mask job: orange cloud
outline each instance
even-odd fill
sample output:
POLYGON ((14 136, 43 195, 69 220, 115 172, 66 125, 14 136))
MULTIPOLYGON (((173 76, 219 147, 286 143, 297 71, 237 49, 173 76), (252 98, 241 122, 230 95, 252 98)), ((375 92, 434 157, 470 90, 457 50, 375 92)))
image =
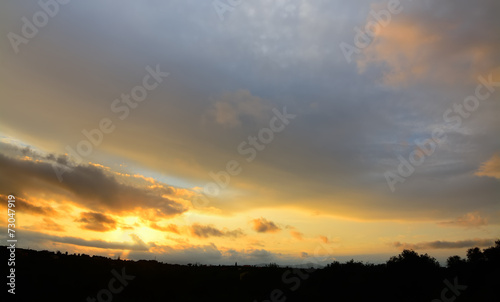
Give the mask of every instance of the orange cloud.
POLYGON ((252 220, 251 223, 253 224, 252 228, 257 232, 262 233, 273 233, 278 232, 281 230, 274 222, 266 220, 267 219, 260 217, 262 218, 252 220))
POLYGON ((477 176, 482 176, 491 177, 495 178, 500 179, 500 153, 496 154, 492 157, 492 158, 485 162, 481 164, 480 168, 475 172, 476 177, 477 176))
POLYGON ((64 228, 52 220, 48 218, 43 218, 43 222, 44 222, 41 227, 46 230, 54 231, 59 232, 64 232, 65 230, 64 228))
POLYGON ((440 222, 438 223, 439 225, 448 226, 471 227, 476 227, 486 225, 488 224, 486 219, 481 217, 479 213, 477 212, 473 212, 475 213, 468 213, 465 215, 454 220, 450 221, 440 222))
POLYGON ((384 83, 391 85, 399 85, 407 83, 413 79, 424 76, 432 66, 433 63, 425 60, 429 58, 429 48, 441 39, 437 34, 426 32, 422 29, 410 23, 401 22, 400 24, 392 26, 388 26, 377 32, 375 36, 375 42, 364 51, 364 58, 358 60, 358 68, 362 73, 370 63, 385 63, 388 67, 388 71, 384 75, 384 83))
POLYGON ((324 243, 328 243, 329 241, 327 237, 325 236, 319 236, 320 240, 324 243))
POLYGON ((290 230, 290 234, 293 235, 291 236, 298 240, 303 240, 303 233, 293 230, 291 232, 290 230))
MULTIPOLYGON (((359 72, 364 72, 369 65, 376 64, 384 67, 383 82, 388 85, 401 87, 413 83, 417 80, 426 80, 455 85, 459 81, 471 81, 475 82, 478 75, 488 74, 492 66, 497 64, 494 59, 498 50, 499 45, 497 41, 475 33, 463 27, 463 19, 457 17, 456 13, 443 7, 444 14, 438 19, 432 19, 428 18, 429 13, 426 9, 414 7, 406 10, 405 14, 393 18, 390 24, 376 31, 372 42, 363 51, 363 55, 357 60, 359 72), (468 66, 465 72, 463 66, 468 66)), ((484 7, 483 15, 493 18, 493 14, 484 7)), ((477 21, 486 27, 489 18, 485 18, 477 21)), ((463 13, 467 13, 465 7, 456 7, 457 11, 464 8, 463 13)), ((368 17, 367 24, 373 21, 368 17)))
MULTIPOLYGON (((143 211, 153 210, 155 217, 171 217, 185 212, 188 208, 184 202, 179 202, 166 197, 175 193, 170 187, 161 185, 149 189, 150 179, 136 176, 130 177, 113 174, 105 167, 97 164, 83 165, 70 164, 67 157, 60 157, 55 161, 56 156, 51 154, 43 156, 31 152, 32 157, 43 159, 38 161, 24 160, 14 157, 10 157, 0 154, 0 165, 5 175, 11 176, 4 182, 0 183, 0 187, 7 188, 13 192, 23 192, 27 190, 34 192, 49 192, 48 188, 57 193, 66 195, 67 199, 83 208, 117 213, 134 211, 138 208, 143 211), (58 181, 54 169, 54 165, 58 166, 60 171, 65 171, 62 182, 58 181), (145 181, 147 185, 138 184, 130 179, 145 181), (138 199, 142 202, 137 203, 138 199)), ((35 206, 24 202, 31 213, 41 215, 51 215, 55 212, 49 208, 35 206)))
POLYGON ((159 225, 155 223, 151 223, 150 226, 151 228, 164 232, 169 232, 179 234, 180 232, 177 226, 178 225, 173 224, 169 224, 169 225, 165 227, 159 226, 159 225))

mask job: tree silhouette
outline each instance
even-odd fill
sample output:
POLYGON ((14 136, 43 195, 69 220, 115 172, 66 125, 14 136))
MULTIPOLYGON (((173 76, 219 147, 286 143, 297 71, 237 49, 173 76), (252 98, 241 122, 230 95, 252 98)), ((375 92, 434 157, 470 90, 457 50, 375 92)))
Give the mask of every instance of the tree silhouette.
POLYGON ((416 252, 412 250, 405 249, 400 255, 391 257, 387 262, 388 267, 400 268, 415 269, 419 270, 424 269, 435 269, 440 267, 439 262, 435 258, 430 256, 426 253, 427 254, 420 255, 416 252))
MULTIPOLYGON (((88 295, 95 297, 111 284, 118 286, 116 274, 126 267, 126 274, 136 276, 120 294, 113 295, 113 301, 319 301, 378 301, 411 302, 439 300, 444 289, 455 284, 466 286, 455 301, 498 301, 498 285, 500 281, 500 239, 493 246, 482 250, 477 247, 468 249, 466 259, 456 256, 448 257, 446 267, 441 267, 436 259, 426 254, 420 254, 412 250, 403 250, 399 255, 391 257, 385 264, 368 264, 352 260, 342 263, 336 261, 323 268, 310 270, 280 266, 273 262, 259 267, 242 264, 236 267, 232 265, 202 265, 198 262, 186 265, 169 264, 151 260, 128 261, 97 256, 21 249, 16 249, 16 283, 20 286, 15 298, 19 301, 37 301, 50 297, 51 301, 85 301, 88 295)), ((9 251, 3 247, 0 256, 8 260, 9 251)), ((451 298, 449 290, 446 297, 451 298)))
POLYGON ((461 258, 461 257, 456 255, 454 256, 450 256, 447 260, 447 267, 451 269, 459 269, 465 266, 466 264, 466 260, 461 258))
POLYGON ((495 241, 495 245, 496 246, 485 249, 484 248, 483 256, 484 254, 485 261, 487 261, 495 265, 500 266, 500 240, 496 240, 498 241, 495 241))
POLYGON ((469 263, 477 265, 480 264, 486 260, 486 259, 482 251, 477 247, 473 248, 470 248, 467 252, 467 260, 469 263))

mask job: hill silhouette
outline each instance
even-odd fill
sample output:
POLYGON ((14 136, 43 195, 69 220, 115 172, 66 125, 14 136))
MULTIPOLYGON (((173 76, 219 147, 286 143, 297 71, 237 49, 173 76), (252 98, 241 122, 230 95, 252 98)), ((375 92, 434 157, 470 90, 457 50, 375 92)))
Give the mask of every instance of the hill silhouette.
MULTIPOLYGON (((151 260, 130 261, 89 255, 22 249, 18 248, 16 252, 16 295, 7 294, 6 281, 2 294, 8 298, 2 301, 198 301, 388 301, 406 302, 411 301, 460 301, 500 301, 500 239, 493 246, 482 250, 476 247, 468 250, 465 260, 458 256, 449 256, 446 267, 442 267, 436 259, 426 254, 419 254, 412 250, 405 250, 400 254, 390 258, 385 264, 369 264, 352 260, 344 263, 334 262, 321 269, 281 267, 273 263, 264 266, 184 265, 167 264, 151 260)), ((1 250, 2 259, 8 259, 8 250, 4 246, 1 250)))

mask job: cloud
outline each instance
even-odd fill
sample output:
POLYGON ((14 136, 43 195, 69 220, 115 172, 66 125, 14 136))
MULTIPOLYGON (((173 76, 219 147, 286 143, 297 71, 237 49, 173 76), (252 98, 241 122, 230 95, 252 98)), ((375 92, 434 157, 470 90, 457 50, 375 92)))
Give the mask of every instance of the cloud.
POLYGON ((242 261, 256 263, 268 262, 276 259, 281 254, 276 254, 267 250, 263 249, 251 249, 241 250, 229 249, 225 251, 222 254, 232 260, 242 261))
POLYGON ((368 64, 382 61, 386 63, 389 70, 384 75, 384 80, 386 84, 397 85, 405 84, 410 80, 424 76, 428 71, 430 67, 428 64, 416 60, 418 52, 422 53, 421 48, 428 47, 440 39, 435 33, 431 34, 425 32, 420 28, 412 24, 399 23, 397 27, 393 27, 389 26, 380 31, 376 37, 378 43, 369 46, 365 53, 365 57, 357 62, 362 73, 368 64))
POLYGON ((214 243, 207 245, 191 245, 169 246, 157 246, 150 249, 150 253, 138 252, 133 252, 129 254, 129 258, 136 259, 152 259, 152 253, 156 256, 157 260, 173 263, 193 263, 195 262, 211 264, 217 263, 232 264, 237 261, 240 264, 262 264, 283 259, 283 255, 279 253, 275 253, 264 249, 231 249, 218 248, 214 243))
POLYGON ((268 105, 261 98, 254 96, 247 90, 237 90, 239 91, 225 93, 220 99, 215 102, 214 107, 209 110, 209 115, 212 116, 216 123, 225 126, 233 127, 242 125, 243 120, 250 118, 259 121, 263 118, 270 109, 268 105))
POLYGON ((132 242, 112 242, 101 240, 89 240, 81 238, 69 236, 59 236, 36 232, 30 231, 23 231, 19 237, 28 244, 28 242, 39 243, 44 243, 47 241, 62 243, 85 247, 90 247, 102 249, 132 250, 139 251, 147 251, 150 247, 137 237, 137 235, 131 233, 132 242))
POLYGON ((459 217, 454 220, 450 221, 439 222, 438 224, 444 226, 448 226, 469 227, 476 227, 483 226, 488 224, 487 219, 481 217, 479 213, 478 212, 474 212, 472 213, 468 213, 465 215, 461 217, 459 217))
MULTIPOLYGON (((497 34, 499 0, 415 1, 403 1, 404 11, 397 15, 360 57, 365 60, 364 73, 360 74, 357 66, 346 62, 338 46, 341 41, 353 42, 354 26, 363 27, 373 2, 386 5, 386 1, 253 1, 227 14, 226 24, 220 23, 210 2, 180 1, 151 1, 145 4, 130 0, 121 2, 121 17, 116 18, 116 5, 110 2, 88 1, 75 2, 79 9, 67 10, 62 18, 51 18, 52 24, 36 42, 20 45, 23 56, 14 54, 9 43, 1 43, 0 47, 6 71, 1 82, 3 100, 0 115, 0 141, 7 142, 3 134, 13 137, 53 153, 45 155, 20 143, 19 154, 0 152, 0 192, 13 192, 29 201, 31 213, 51 216, 43 201, 62 213, 65 202, 69 213, 72 209, 109 214, 117 219, 119 215, 138 216, 162 228, 170 228, 166 219, 189 211, 189 199, 152 184, 137 183, 129 176, 116 174, 113 170, 139 172, 189 188, 211 181, 209 171, 219 171, 229 159, 244 160, 238 153, 238 144, 250 136, 258 135, 261 125, 267 127, 269 109, 287 107, 289 112, 298 116, 258 156, 238 177, 232 178, 227 192, 209 200, 214 213, 238 215, 266 207, 286 210, 296 208, 305 212, 318 211, 338 217, 416 221, 422 218, 443 221, 480 209, 484 213, 498 212, 498 181, 487 168, 481 178, 473 175, 482 162, 498 151, 499 114, 498 89, 467 120, 460 134, 451 135, 393 194, 389 192, 383 172, 397 169, 399 155, 406 158, 415 147, 414 140, 428 139, 431 126, 442 122, 444 111, 474 92, 476 79, 472 76, 498 65, 500 52, 497 34), (122 121, 109 109, 113 100, 137 85, 147 64, 158 64, 172 75, 122 121), (64 153, 67 145, 76 148, 79 141, 87 138, 81 131, 97 128, 101 117, 109 117, 117 127, 85 160, 109 166, 111 170, 92 164, 75 165, 64 153), (52 162, 73 170, 63 175, 64 183, 59 183, 52 168, 52 162), (183 12, 188 12, 196 22, 187 22, 183 12), (403 84, 388 88, 378 82, 381 78, 389 85, 403 84), (164 28, 183 28, 179 31, 169 31, 164 28), (65 41, 64 48, 53 41, 65 41)), ((35 1, 2 1, 0 28, 20 33, 19 20, 39 9, 35 1)), ((279 234, 290 240, 289 232, 280 224, 271 226, 259 222, 251 224, 258 233, 284 231, 279 234)), ((263 241, 265 248, 274 249, 278 243, 263 241)), ((208 233, 224 233, 219 224, 208 233)), ((209 249, 216 260, 218 251, 209 249)))
MULTIPOLYGON (((162 185, 153 186, 147 185, 135 185, 131 179, 141 181, 140 178, 110 173, 106 167, 92 164, 86 165, 76 165, 68 160, 59 160, 55 158, 62 158, 51 154, 43 156, 33 153, 33 160, 24 160, 14 157, 7 157, 0 153, 0 165, 4 168, 0 177, 0 189, 7 191, 10 190, 19 195, 26 192, 46 191, 50 188, 51 193, 63 194, 69 199, 88 209, 106 210, 117 213, 127 211, 133 211, 139 208, 146 210, 154 210, 156 217, 169 217, 186 212, 188 207, 165 196, 175 192, 162 185), (57 168, 68 171, 63 176, 63 181, 59 183, 53 165, 58 162, 57 168), (66 165, 61 164, 64 161, 66 165)), ((29 209, 34 213, 47 214, 50 210, 28 205, 29 209)))
POLYGON ((303 233, 299 232, 295 230, 291 230, 293 231, 290 231, 291 236, 298 240, 303 240, 303 233))
MULTIPOLYGON (((52 216, 50 217, 59 216, 58 212, 51 207, 49 206, 37 206, 30 203, 25 199, 21 197, 16 197, 16 205, 18 209, 22 209, 23 212, 28 213, 35 215, 52 216)), ((0 195, 0 199, 1 198, 5 200, 8 197, 4 195, 0 195)))
MULTIPOLYGON (((500 44, 490 29, 500 27, 500 22, 495 13, 500 7, 499 3, 494 0, 481 0, 473 5, 465 0, 454 1, 452 5, 446 2, 434 2, 424 5, 413 3, 404 3, 402 13, 392 17, 391 23, 377 31, 374 41, 364 50, 363 55, 358 62, 361 71, 365 70, 368 64, 377 64, 384 67, 383 77, 386 84, 397 86, 413 84, 423 80, 436 81, 453 84, 457 81, 469 81, 476 78, 480 74, 488 73, 498 62, 498 50, 500 44)), ((371 7, 377 12, 379 4, 375 4, 371 7)))
MULTIPOLYGON (((136 246, 141 246, 146 249, 148 248, 148 244, 147 244, 136 234, 132 234, 134 233, 130 234, 129 235, 136 246)), ((154 246, 155 244, 151 242, 150 241, 149 245, 154 246)))
POLYGON ((200 238, 217 237, 239 237, 244 235, 242 231, 239 229, 230 231, 224 230, 220 230, 212 226, 208 225, 193 224, 190 229, 192 235, 193 235, 200 238))
POLYGON ((325 236, 321 236, 323 235, 319 236, 320 240, 324 243, 328 243, 329 241, 327 237, 325 236))
MULTIPOLYGON (((403 186, 411 191, 414 184, 419 186, 417 193, 400 190, 388 195, 382 168, 385 160, 395 159, 406 151, 386 152, 394 140, 409 141, 418 136, 414 131, 429 125, 429 120, 436 120, 440 105, 465 89, 462 81, 454 81, 454 89, 437 94, 431 87, 420 85, 414 90, 388 90, 375 82, 387 73, 424 78, 436 68, 445 68, 447 78, 439 71, 435 77, 454 79, 451 75, 467 74, 471 60, 489 66, 498 61, 498 45, 493 28, 497 28, 496 1, 480 0, 480 4, 460 1, 431 1, 413 6, 404 2, 404 9, 368 48, 366 54, 370 60, 365 73, 360 75, 353 64, 347 64, 338 47, 340 41, 353 41, 353 26, 363 26, 372 2, 306 1, 255 1, 228 14, 232 26, 221 26, 211 4, 176 1, 143 5, 127 1, 122 4, 123 16, 133 16, 139 7, 147 21, 133 17, 117 20, 114 6, 83 2, 82 10, 68 11, 64 31, 45 31, 46 38, 26 46, 22 56, 15 56, 8 42, 2 45, 10 73, 3 83, 2 131, 53 152, 63 153, 67 144, 75 148, 79 140, 84 139, 82 128, 97 127, 100 117, 108 117, 118 122, 116 128, 87 160, 109 165, 116 160, 127 164, 129 169, 148 170, 197 184, 211 180, 207 175, 218 162, 223 163, 236 154, 237 143, 260 130, 250 131, 249 125, 254 124, 274 107, 285 105, 299 117, 277 137, 239 177, 231 180, 231 189, 257 187, 237 203, 224 201, 225 196, 212 200, 211 205, 227 212, 260 207, 273 198, 273 205, 291 204, 349 216, 382 218, 419 216, 428 217, 429 213, 443 213, 457 199, 464 204, 471 199, 455 189, 460 186, 456 177, 449 187, 438 186, 443 194, 442 202, 422 205, 415 200, 432 200, 424 194, 434 195, 438 182, 425 182, 418 178, 428 172, 429 158, 403 186), (135 86, 146 65, 158 63, 173 75, 171 79, 163 84, 122 123, 109 108, 112 101, 135 86), (197 22, 185 23, 181 11, 195 13, 197 22), (37 83, 37 89, 21 89, 28 83, 37 83), (164 27, 177 28, 182 25, 183 31, 163 31, 164 27), (50 41, 67 41, 64 49, 50 41), (392 62, 403 61, 401 71, 392 62), (22 114, 25 118, 21 125, 16 118, 22 114), (148 50, 140 49, 140 45, 151 45, 148 50), (433 112, 426 116, 424 109, 433 112), (310 202, 302 204, 306 196, 310 202)), ((126 196, 111 199, 72 197, 67 200, 81 203, 89 210, 117 212, 131 210, 136 202, 126 196)), ((9 18, 1 18, 2 28, 18 29, 19 18, 40 7, 10 3, 1 12, 11 12, 9 18)), ((488 207, 492 204, 480 193, 493 191, 480 183, 471 182, 467 189, 481 207, 488 207)), ((143 193, 136 195, 141 208, 155 209, 159 194, 153 191, 154 198, 143 193)), ((167 201, 167 205, 159 207, 158 215, 175 215, 185 208, 167 201)), ((454 169, 438 168, 430 177, 462 173, 462 165, 449 164, 454 169)), ((494 141, 497 128, 485 127, 484 142, 494 141)), ((470 138, 482 152, 492 145, 470 138)), ((497 111, 482 106, 492 115, 491 124, 496 123, 497 111)), ((432 157, 446 165, 439 159, 445 151, 441 148, 432 157)), ((450 145, 451 150, 465 150, 450 145)), ((441 157, 457 159, 447 154, 441 157)), ((387 168, 396 168, 397 162, 387 168)))
POLYGON ((149 225, 149 226, 154 229, 164 232, 169 232, 179 234, 180 232, 177 225, 173 224, 169 224, 168 226, 164 227, 160 226, 154 222, 149 225))
POLYGON ((222 258, 222 253, 215 244, 212 243, 207 245, 189 245, 175 246, 159 245, 154 247, 148 252, 135 251, 129 254, 129 258, 136 259, 153 259, 153 253, 158 260, 173 263, 185 264, 198 262, 199 263, 210 263, 208 264, 220 263, 222 258))
POLYGON ((249 252, 247 252, 248 256, 251 258, 257 259, 263 261, 268 261, 273 259, 274 258, 274 254, 271 252, 264 249, 255 249, 257 250, 252 250, 249 252))
POLYGON ((257 232, 262 233, 272 233, 279 232, 281 229, 273 222, 261 217, 262 218, 252 220, 251 223, 253 224, 252 228, 257 232))
POLYGON ((298 240, 303 240, 303 238, 304 234, 298 231, 295 227, 287 225, 286 228, 289 229, 290 229, 290 235, 294 238, 298 240))
POLYGON ((452 241, 435 241, 429 242, 411 243, 407 243, 395 242, 393 245, 398 248, 405 249, 411 249, 415 250, 424 249, 454 249, 461 248, 484 247, 494 246, 495 239, 470 239, 472 240, 452 241))
POLYGON ((91 212, 80 213, 80 218, 75 220, 75 221, 83 224, 82 228, 89 230, 101 232, 105 232, 116 229, 117 221, 107 215, 101 213, 91 212))
POLYGON ((43 218, 43 222, 44 222, 41 226, 42 229, 59 232, 63 232, 65 231, 64 227, 63 227, 52 220, 48 218, 43 218))
POLYGON ((495 154, 492 158, 485 162, 481 164, 480 168, 475 172, 476 177, 477 176, 483 176, 495 178, 500 179, 500 153, 496 154, 495 154))

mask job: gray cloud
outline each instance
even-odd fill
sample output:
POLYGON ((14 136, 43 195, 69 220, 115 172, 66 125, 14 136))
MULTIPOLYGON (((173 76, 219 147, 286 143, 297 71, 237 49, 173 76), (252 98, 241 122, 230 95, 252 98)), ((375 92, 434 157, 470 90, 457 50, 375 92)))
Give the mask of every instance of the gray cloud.
POLYGON ((134 251, 129 254, 129 258, 134 259, 157 259, 158 261, 162 261, 170 263, 176 263, 181 264, 194 263, 198 262, 203 264, 224 263, 223 254, 213 243, 208 245, 190 246, 181 247, 161 246, 155 247, 157 253, 153 254, 149 252, 134 251))
POLYGON ((217 237, 240 237, 244 235, 242 231, 238 229, 239 230, 231 230, 233 231, 226 230, 221 230, 209 225, 207 225, 193 224, 190 229, 192 235, 193 235, 200 238, 217 237))
POLYGON ((472 240, 450 241, 435 241, 429 242, 411 243, 407 243, 395 242, 394 245, 395 247, 405 249, 412 249, 416 250, 423 249, 455 249, 462 248, 485 247, 494 246, 495 239, 470 239, 472 240))
POLYGON ((132 243, 126 242, 110 242, 102 240, 87 240, 82 238, 67 236, 59 236, 46 234, 32 231, 28 231, 24 230, 19 236, 25 243, 23 244, 31 244, 40 245, 48 241, 79 246, 88 247, 92 247, 102 249, 130 250, 133 251, 147 251, 150 247, 142 241, 137 235, 133 234, 130 235, 133 242, 132 243))
POLYGON ((278 253, 274 253, 264 249, 256 249, 240 250, 230 249, 225 251, 223 255, 229 261, 238 261, 241 263, 257 264, 261 264, 268 263, 273 261, 282 260, 282 255, 278 253))
POLYGON ((107 215, 101 213, 91 212, 85 212, 80 214, 80 218, 79 218, 74 221, 82 224, 82 228, 95 231, 104 232, 116 229, 117 227, 117 221, 107 215))

